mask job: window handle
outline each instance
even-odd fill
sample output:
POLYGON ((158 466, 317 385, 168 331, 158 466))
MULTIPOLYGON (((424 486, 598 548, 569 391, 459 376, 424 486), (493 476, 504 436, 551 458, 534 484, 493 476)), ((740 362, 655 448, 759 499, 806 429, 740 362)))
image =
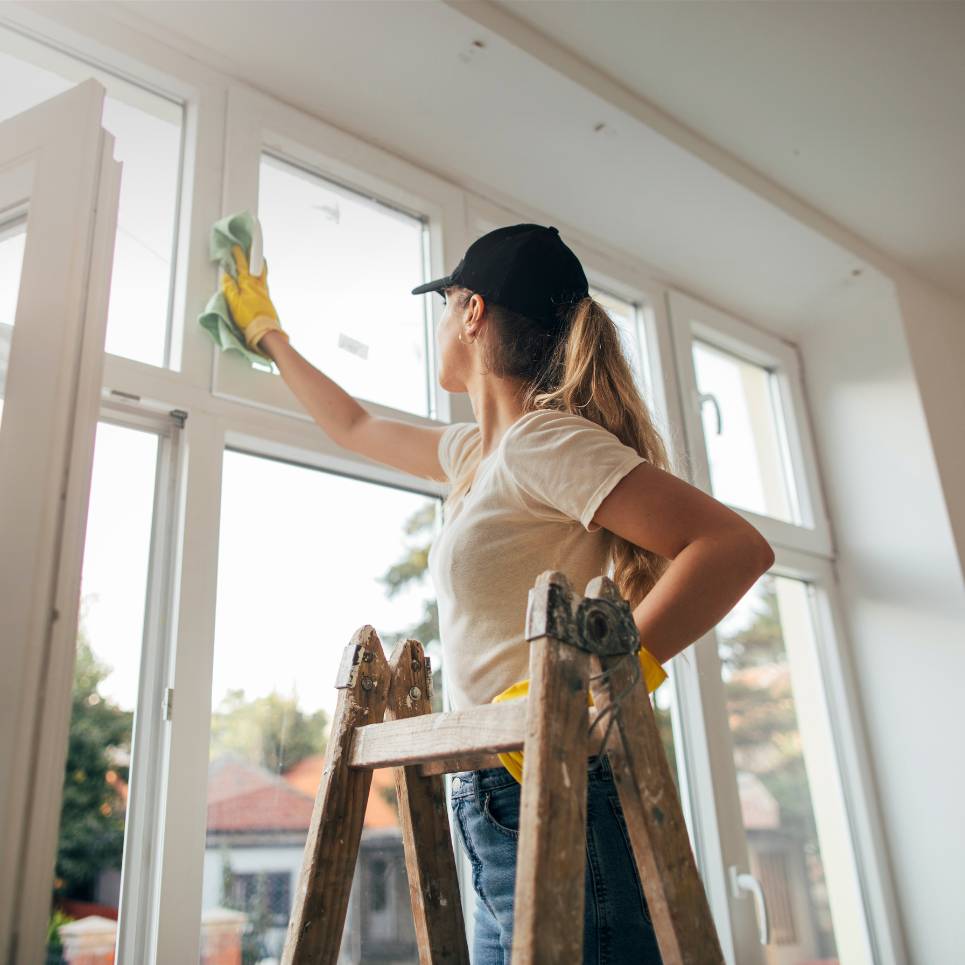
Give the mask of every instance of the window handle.
POLYGON ((739 872, 736 866, 730 866, 731 891, 734 898, 740 898, 746 893, 753 895, 758 925, 760 944, 767 946, 770 941, 770 930, 766 902, 763 888, 758 878, 749 872, 739 872))
POLYGON ((716 432, 717 436, 722 434, 722 417, 720 405, 716 397, 713 393, 701 393, 697 393, 698 414, 702 416, 702 412, 704 403, 709 402, 714 406, 716 417, 717 427, 716 432))

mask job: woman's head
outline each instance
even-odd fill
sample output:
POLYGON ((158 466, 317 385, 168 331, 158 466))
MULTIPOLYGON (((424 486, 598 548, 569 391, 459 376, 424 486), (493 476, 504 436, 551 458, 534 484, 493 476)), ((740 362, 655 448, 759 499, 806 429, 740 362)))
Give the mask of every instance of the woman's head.
MULTIPOLYGON (((484 379, 508 380, 523 411, 546 408, 578 414, 606 428, 660 469, 670 469, 666 447, 652 420, 649 408, 640 394, 616 325, 606 309, 591 296, 558 307, 555 321, 536 320, 502 306, 456 284, 439 292, 447 301, 437 332, 440 386, 450 392, 466 392, 473 381, 484 379)), ((614 579, 625 599, 635 607, 670 562, 613 534, 610 553, 614 579)), ((461 479, 455 480, 449 499, 465 493, 477 467, 469 466, 461 479)))

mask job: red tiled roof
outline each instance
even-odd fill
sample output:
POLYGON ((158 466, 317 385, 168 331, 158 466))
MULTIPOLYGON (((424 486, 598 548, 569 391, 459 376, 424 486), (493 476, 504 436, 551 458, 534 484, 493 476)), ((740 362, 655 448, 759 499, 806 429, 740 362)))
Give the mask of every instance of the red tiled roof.
MULTIPOLYGON (((209 765, 207 826, 209 831, 239 832, 308 830, 316 794, 325 764, 324 754, 316 754, 304 759, 280 776, 238 758, 222 756, 209 765)), ((374 770, 363 827, 399 827, 396 809, 382 796, 382 788, 394 788, 393 768, 379 768, 374 770)))
POLYGON ((307 830, 313 809, 314 800, 267 770, 235 758, 222 758, 212 762, 209 768, 207 826, 209 831, 254 831, 307 830))
MULTIPOLYGON (((382 792, 384 788, 395 789, 393 767, 374 768, 363 826, 380 828, 389 827, 399 827, 399 821, 396 810, 384 797, 382 792)), ((293 786, 314 799, 319 787, 325 764, 325 754, 319 753, 302 759, 281 776, 293 786)))

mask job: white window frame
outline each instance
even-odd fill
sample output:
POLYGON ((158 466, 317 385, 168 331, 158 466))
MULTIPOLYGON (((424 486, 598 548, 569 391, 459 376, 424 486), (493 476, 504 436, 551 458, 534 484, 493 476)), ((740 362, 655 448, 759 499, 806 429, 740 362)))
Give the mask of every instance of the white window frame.
MULTIPOLYGON (((118 80, 143 90, 146 96, 164 99, 183 109, 190 90, 173 78, 166 78, 150 70, 145 63, 133 64, 118 57, 110 66, 96 61, 93 52, 81 53, 61 29, 55 29, 50 36, 40 32, 31 15, 14 12, 12 16, 0 17, 0 29, 20 37, 30 45, 40 47, 39 67, 58 74, 63 62, 69 63, 75 74, 95 77, 106 87, 111 97, 111 83, 118 80)), ((176 215, 172 235, 171 268, 168 279, 166 312, 161 367, 178 367, 180 362, 180 328, 172 323, 178 308, 175 297, 176 283, 176 266, 179 258, 178 241, 181 236, 180 214, 183 210, 187 119, 182 115, 175 196, 176 215)))
MULTIPOLYGON (((539 212, 510 209, 442 180, 375 147, 235 81, 124 23, 126 11, 58 10, 57 21, 20 7, 6 9, 2 21, 32 30, 39 39, 64 45, 74 55, 98 62, 146 85, 181 96, 185 103, 183 175, 172 315, 183 322, 170 331, 172 369, 161 369, 109 355, 104 361, 104 389, 125 392, 148 403, 188 411, 181 458, 171 483, 178 498, 171 607, 174 660, 167 683, 176 689, 176 709, 166 733, 171 766, 163 778, 157 803, 161 857, 149 961, 197 961, 200 938, 201 885, 222 458, 225 445, 260 446, 265 455, 287 453, 320 467, 351 469, 362 478, 377 479, 438 496, 444 487, 399 473, 334 447, 288 396, 258 397, 223 378, 237 355, 217 353, 196 320, 216 284, 216 271, 207 254, 210 225, 224 214, 247 207, 257 211, 257 171, 262 145, 278 141, 324 174, 346 173, 352 182, 391 192, 401 185, 430 217, 430 278, 449 272, 478 233, 469 223, 469 208, 497 212, 496 224, 525 220, 549 223, 539 212), (233 138, 237 112, 260 110, 269 138, 238 152, 233 138), (280 125, 280 139, 270 132, 280 125)), ((693 364, 680 364, 683 339, 671 322, 669 285, 655 270, 597 240, 587 241, 560 225, 597 285, 616 294, 642 292, 653 313, 647 327, 656 406, 664 414, 676 470, 683 476, 683 447, 676 432, 693 434, 694 418, 681 383, 693 364)), ((859 826, 856 835, 883 965, 903 961, 897 913, 865 753, 866 742, 854 709, 855 684, 837 646, 829 645, 832 655, 824 666, 829 697, 843 712, 834 729, 849 770, 842 773, 859 826)), ((674 738, 687 743, 681 785, 692 784, 691 799, 702 790, 692 771, 709 752, 697 729, 703 702, 687 707, 687 669, 675 664, 676 710, 685 722, 674 738)), ((798 543, 800 528, 776 534, 765 519, 758 527, 779 553, 775 569, 793 553, 809 549, 798 543)), ((439 391, 437 420, 472 421, 468 398, 439 391)), ((839 601, 829 584, 832 639, 844 640, 839 601)), ((718 845, 698 826, 696 847, 712 853, 718 845)), ((245 366, 245 377, 273 377, 276 390, 285 389, 278 378, 245 366)), ((389 409, 385 414, 425 424, 425 419, 389 409)), ((693 649, 698 661, 713 642, 699 641, 693 649)), ((818 542, 809 551, 830 553, 830 541, 818 542)), ((813 451, 806 456, 805 472, 814 472, 813 451)), ((823 511, 816 515, 816 533, 825 522, 823 511)), ((380 415, 380 407, 365 401, 366 408, 380 415)), ((804 414, 803 400, 795 397, 796 410, 804 414)), ((818 487, 804 489, 818 499, 818 487)))
MULTIPOLYGON (((299 167, 381 201, 424 221, 428 235, 426 280, 447 274, 463 252, 456 253, 464 237, 461 193, 449 183, 323 121, 303 113, 252 88, 233 83, 229 91, 226 127, 226 153, 223 200, 224 215, 244 209, 257 213, 261 156, 264 151, 299 167)), ((239 400, 301 419, 311 420, 277 373, 255 369, 236 352, 216 352, 212 358, 211 392, 221 398, 239 400)), ((450 421, 448 394, 438 387, 433 341, 421 378, 431 384, 430 413, 425 417, 367 400, 359 400, 371 414, 395 418, 410 418, 418 424, 437 424, 450 421)), ((442 306, 424 298, 430 313, 426 323, 434 333, 442 306)), ((413 278, 413 288, 422 280, 413 278)))
MULTIPOLYGON (((710 493, 709 468, 704 447, 692 350, 694 337, 777 371, 791 462, 804 516, 813 522, 813 528, 797 526, 732 506, 768 539, 777 557, 769 572, 809 583, 818 645, 818 670, 822 683, 873 959, 878 965, 899 965, 905 958, 893 881, 887 865, 883 824, 865 751, 868 744, 860 714, 854 673, 841 642, 847 639, 833 564, 833 547, 808 419, 797 349, 782 339, 668 287, 667 306, 681 394, 680 415, 690 456, 690 483, 710 493)), ((759 955, 758 924, 749 898, 733 896, 728 880, 730 867, 748 870, 747 846, 736 788, 736 775, 715 631, 710 632, 693 645, 694 661, 675 660, 675 683, 684 720, 685 759, 690 782, 697 794, 692 806, 701 826, 696 832, 702 871, 728 961, 744 964, 759 955)))
POLYGON ((0 565, 0 749, 5 792, 0 797, 0 931, 4 939, 3 957, 31 960, 42 958, 39 940, 45 934, 57 840, 71 708, 81 573, 121 172, 121 165, 114 158, 114 137, 100 126, 105 90, 97 80, 90 79, 4 122, 0 130, 5 210, 27 212, 26 237, 6 384, 0 451, 0 529, 5 539, 0 565))
POLYGON ((693 342, 696 338, 773 371, 778 382, 782 421, 778 431, 784 431, 792 478, 805 524, 797 525, 736 506, 731 507, 747 519, 770 543, 828 556, 832 553, 830 530, 805 403, 799 357, 795 348, 784 340, 679 291, 668 289, 667 297, 683 403, 682 412, 686 433, 690 445, 694 474, 692 483, 711 494, 709 465, 703 441, 698 390, 692 355, 693 342))
POLYGON ((178 482, 185 453, 183 433, 185 414, 179 410, 167 411, 142 400, 131 400, 104 389, 99 422, 154 434, 158 441, 143 628, 133 728, 120 889, 116 954, 118 961, 150 961, 157 925, 156 910, 159 902, 162 798, 169 765, 168 686, 175 651, 170 619, 173 609, 175 547, 179 537, 178 482))

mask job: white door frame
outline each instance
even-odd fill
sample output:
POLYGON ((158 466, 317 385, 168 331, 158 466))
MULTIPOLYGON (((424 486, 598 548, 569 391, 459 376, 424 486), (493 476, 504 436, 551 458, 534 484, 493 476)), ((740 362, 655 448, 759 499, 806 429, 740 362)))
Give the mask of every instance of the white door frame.
POLYGON ((42 960, 58 836, 76 645, 79 594, 96 426, 100 405, 105 334, 122 165, 114 159, 114 137, 101 127, 105 87, 93 78, 0 124, 0 211, 27 207, 27 232, 0 431, 0 653, 0 853, 0 935, 4 936, 3 959, 12 962, 42 960))

